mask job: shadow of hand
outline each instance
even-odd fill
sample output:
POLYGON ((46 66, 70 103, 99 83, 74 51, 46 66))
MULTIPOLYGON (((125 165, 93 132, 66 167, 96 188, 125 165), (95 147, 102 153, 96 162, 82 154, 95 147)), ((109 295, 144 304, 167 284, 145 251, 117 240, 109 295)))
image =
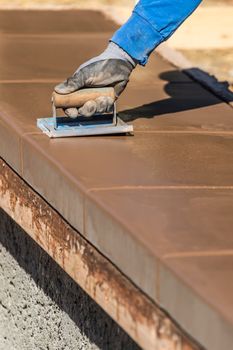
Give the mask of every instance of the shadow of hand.
MULTIPOLYGON (((170 97, 139 106, 134 108, 122 111, 119 114, 122 119, 126 122, 130 122, 139 118, 154 118, 154 117, 183 111, 196 109, 221 103, 222 101, 199 84, 192 80, 185 82, 174 82, 182 79, 177 79, 178 75, 185 74, 192 77, 195 73, 204 75, 208 79, 216 79, 212 77, 207 73, 197 68, 193 68, 182 71, 176 70, 164 72, 159 75, 160 79, 167 81, 164 87, 165 93, 170 97)), ((232 94, 228 89, 230 85, 226 82, 222 83, 216 82, 230 95, 227 97, 233 101, 232 94)))

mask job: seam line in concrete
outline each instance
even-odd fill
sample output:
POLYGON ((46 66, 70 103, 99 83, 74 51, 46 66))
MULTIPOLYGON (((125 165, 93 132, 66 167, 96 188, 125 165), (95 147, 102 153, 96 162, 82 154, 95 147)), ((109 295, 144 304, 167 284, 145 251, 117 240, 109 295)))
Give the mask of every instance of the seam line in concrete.
MULTIPOLYGON (((46 32, 48 33, 29 33, 31 34, 24 33, 20 34, 14 33, 0 33, 1 37, 8 38, 35 38, 39 38, 43 39, 46 38, 50 39, 57 38, 61 39, 62 38, 67 38, 67 37, 72 39, 76 38, 80 36, 80 32, 72 33, 66 32, 68 33, 60 32, 54 33, 50 33, 46 32)), ((108 31, 110 32, 88 32, 90 33, 85 32, 81 32, 82 37, 89 38, 87 37, 96 38, 107 37, 112 35, 112 31, 108 31)))
MULTIPOLYGON (((61 82, 62 79, 64 80, 64 77, 60 77, 62 78, 53 78, 49 79, 44 78, 40 79, 32 79, 34 78, 26 79, 0 79, 0 83, 5 84, 18 84, 37 83, 35 84, 42 83, 54 83, 61 82)), ((174 81, 170 83, 173 85, 188 85, 186 84, 193 85, 201 85, 196 82, 175 81, 174 81)), ((159 80, 155 80, 151 85, 156 86, 160 85, 160 86, 164 84, 164 83, 162 80, 158 79, 159 80)), ((137 85, 134 83, 136 82, 131 81, 131 85, 130 89, 133 90, 137 85)), ((219 98, 219 103, 220 105, 221 101, 219 98)), ((123 111, 119 111, 119 113, 123 113, 123 111)))
POLYGON ((23 161, 23 152, 22 139, 23 138, 19 137, 19 149, 20 165, 20 174, 23 178, 23 168, 24 170, 23 161))
MULTIPOLYGON (((233 129, 232 131, 220 132, 210 132, 188 131, 181 131, 183 130, 177 131, 162 130, 160 131, 137 131, 137 130, 133 132, 136 134, 141 134, 145 133, 152 134, 173 134, 184 135, 188 134, 197 135, 201 135, 206 136, 204 135, 213 136, 233 136, 233 129)), ((22 135, 22 136, 27 135, 43 135, 43 133, 39 131, 38 132, 34 131, 36 132, 24 132, 22 135)))
POLYGON ((84 194, 83 199, 83 236, 85 237, 87 236, 86 231, 86 197, 84 194))
POLYGON ((233 135, 233 130, 231 131, 203 131, 195 130, 191 131, 181 130, 144 130, 135 130, 134 133, 137 134, 144 134, 142 133, 149 134, 191 134, 210 135, 217 135, 222 136, 229 135, 233 135))
POLYGON ((161 257, 164 259, 169 259, 184 258, 203 257, 214 257, 229 256, 233 256, 233 250, 231 249, 229 250, 225 250, 207 251, 187 252, 179 253, 172 253, 166 254, 161 257))
POLYGON ((115 186, 109 187, 91 188, 87 190, 87 193, 96 192, 112 191, 123 190, 201 190, 205 189, 210 190, 222 190, 220 189, 227 190, 233 190, 233 185, 220 186, 202 185, 194 186, 196 185, 176 185, 178 186, 170 185, 172 186, 166 185, 167 186, 161 185, 157 185, 153 186, 115 186))
POLYGON ((156 297, 159 305, 161 305, 160 290, 160 267, 161 261, 158 259, 156 259, 156 297))
POLYGON ((60 79, 22 79, 12 80, 9 79, 5 80, 0 80, 0 83, 3 84, 24 84, 31 83, 29 84, 36 83, 34 84, 45 83, 56 83, 61 81, 62 79, 62 78, 60 79))

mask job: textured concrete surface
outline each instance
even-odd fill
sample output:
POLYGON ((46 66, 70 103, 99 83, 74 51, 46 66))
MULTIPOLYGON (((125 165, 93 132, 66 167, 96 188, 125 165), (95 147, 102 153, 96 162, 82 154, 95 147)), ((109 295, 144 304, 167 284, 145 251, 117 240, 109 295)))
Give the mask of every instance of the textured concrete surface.
POLYGON ((58 350, 99 349, 126 349, 139 350, 138 346, 111 320, 99 306, 93 302, 37 244, 1 210, 0 211, 0 337, 0 350, 58 350))

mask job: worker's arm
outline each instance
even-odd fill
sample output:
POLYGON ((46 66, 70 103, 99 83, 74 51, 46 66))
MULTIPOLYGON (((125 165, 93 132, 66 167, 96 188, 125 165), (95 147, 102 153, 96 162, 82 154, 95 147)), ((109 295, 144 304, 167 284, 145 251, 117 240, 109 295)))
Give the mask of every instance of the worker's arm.
MULTIPOLYGON (((90 87, 112 86, 115 88, 116 98, 120 95, 126 86, 130 75, 137 63, 145 65, 151 52, 162 42, 169 38, 180 25, 195 9, 202 0, 140 0, 128 21, 113 35, 107 48, 102 54, 92 59, 80 66, 74 74, 64 82, 55 87, 55 91, 61 94, 67 94, 81 88, 90 87)), ((74 117, 80 113, 84 115, 89 116, 97 112, 104 112, 109 110, 113 104, 113 100, 104 98, 93 101, 89 101, 80 109, 70 109, 66 110, 67 114, 74 117)))
POLYGON ((111 40, 123 49, 132 57, 138 61, 141 65, 145 65, 151 52, 161 43, 168 39, 174 32, 195 9, 201 2, 201 0, 141 0, 135 7, 131 16, 127 22, 114 34, 111 40))

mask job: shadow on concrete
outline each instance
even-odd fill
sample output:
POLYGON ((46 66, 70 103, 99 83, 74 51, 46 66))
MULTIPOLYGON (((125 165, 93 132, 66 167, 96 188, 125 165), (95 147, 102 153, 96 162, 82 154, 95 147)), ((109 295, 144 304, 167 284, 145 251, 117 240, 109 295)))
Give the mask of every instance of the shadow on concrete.
POLYGON ((212 93, 227 103, 231 104, 232 108, 233 96, 232 85, 230 85, 228 81, 219 81, 215 76, 210 74, 199 68, 195 67, 192 68, 186 69, 185 68, 182 72, 200 84, 212 93))
POLYGON ((140 349, 126 333, 97 305, 48 255, 45 251, 40 248, 0 207, 0 242, 18 263, 32 278, 38 287, 42 289, 46 295, 54 301, 60 309, 64 311, 75 323, 79 329, 89 340, 93 345, 93 343, 99 348, 105 350, 113 349, 118 350, 124 349, 131 350, 138 350, 140 349))
POLYGON ((220 82, 213 76, 212 76, 198 68, 190 68, 182 71, 175 70, 163 72, 159 75, 160 79, 167 81, 164 87, 164 91, 169 97, 164 99, 155 101, 138 107, 122 111, 119 114, 125 122, 131 122, 137 119, 142 118, 150 119, 159 116, 176 113, 176 112, 189 111, 222 103, 222 100, 229 103, 233 101, 233 94, 229 89, 229 82, 220 82), (192 79, 190 82, 182 80, 183 73, 192 79), (215 92, 211 91, 214 86, 215 92), (197 82, 200 85, 193 84, 197 82))

